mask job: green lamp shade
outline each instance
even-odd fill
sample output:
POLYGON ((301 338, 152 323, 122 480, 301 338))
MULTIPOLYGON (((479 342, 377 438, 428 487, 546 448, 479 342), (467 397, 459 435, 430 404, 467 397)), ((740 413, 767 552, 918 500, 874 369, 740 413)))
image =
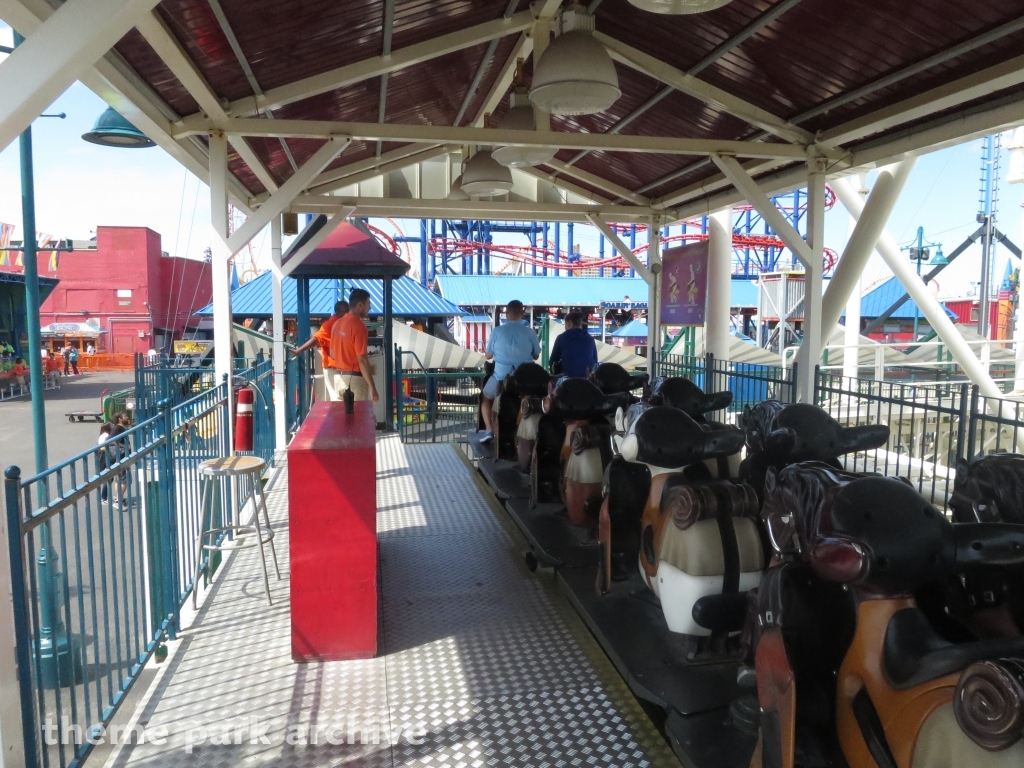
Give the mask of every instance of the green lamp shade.
POLYGON ((933 258, 931 259, 930 264, 932 266, 941 266, 948 265, 948 261, 944 255, 940 246, 937 250, 933 258))
POLYGON ((82 137, 85 141, 104 146, 127 148, 141 148, 155 146, 155 143, 111 107, 108 107, 97 120, 91 131, 85 133, 82 137))

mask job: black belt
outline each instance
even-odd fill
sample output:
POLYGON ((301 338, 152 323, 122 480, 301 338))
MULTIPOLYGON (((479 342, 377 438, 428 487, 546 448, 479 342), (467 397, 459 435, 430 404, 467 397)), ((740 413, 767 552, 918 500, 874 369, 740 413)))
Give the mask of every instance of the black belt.
POLYGON ((340 374, 345 375, 349 375, 360 376, 362 375, 361 371, 347 371, 338 369, 334 369, 340 374))

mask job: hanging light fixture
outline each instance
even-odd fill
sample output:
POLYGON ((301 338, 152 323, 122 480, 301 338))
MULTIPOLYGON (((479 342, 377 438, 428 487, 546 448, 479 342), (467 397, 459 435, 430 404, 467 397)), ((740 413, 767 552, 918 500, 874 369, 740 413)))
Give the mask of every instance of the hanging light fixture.
MULTIPOLYGON (((501 146, 491 152, 493 159, 505 167, 527 167, 548 163, 554 156, 557 150, 553 148, 520 146, 501 146)), ((526 87, 518 87, 510 95, 510 108, 499 123, 498 130, 536 131, 533 108, 526 87)))
POLYGON ((451 201, 466 201, 470 200, 470 197, 462 188, 463 175, 461 173, 454 181, 448 194, 447 199, 451 201))
POLYGON ((463 166, 461 190, 471 197, 489 197, 506 193, 513 188, 513 181, 510 169, 496 162, 489 150, 479 150, 463 166))
POLYGON ((732 0, 629 0, 630 4, 640 9, 658 14, 679 15, 697 14, 717 9, 728 4, 732 0))
POLYGON ((937 246, 935 254, 929 263, 930 266, 945 266, 949 263, 943 253, 941 244, 937 246))
POLYGON ((614 65, 607 51, 593 36, 594 18, 579 3, 574 3, 560 18, 558 36, 552 41, 536 64, 529 99, 540 109, 555 115, 595 114, 608 109, 621 95, 614 65))
POLYGON ((108 107, 96 121, 91 131, 82 135, 82 139, 88 142, 104 146, 123 148, 142 148, 156 146, 154 142, 111 107, 108 107))

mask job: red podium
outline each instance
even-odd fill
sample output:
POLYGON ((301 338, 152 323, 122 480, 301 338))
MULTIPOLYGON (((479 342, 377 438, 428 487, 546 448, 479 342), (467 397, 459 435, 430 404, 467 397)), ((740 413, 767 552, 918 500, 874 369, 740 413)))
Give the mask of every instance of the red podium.
POLYGON ((375 421, 372 402, 356 402, 354 414, 345 414, 343 402, 316 402, 288 448, 292 656, 295 662, 372 658, 376 653, 378 624, 376 504, 375 421))

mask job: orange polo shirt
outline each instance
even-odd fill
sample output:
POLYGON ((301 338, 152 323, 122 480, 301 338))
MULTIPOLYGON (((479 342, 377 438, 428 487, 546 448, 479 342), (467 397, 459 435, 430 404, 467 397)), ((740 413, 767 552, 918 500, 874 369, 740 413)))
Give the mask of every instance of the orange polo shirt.
POLYGON ((333 368, 334 364, 330 354, 331 350, 332 329, 339 317, 332 315, 324 321, 319 328, 312 336, 317 340, 322 356, 322 365, 324 369, 333 368))
POLYGON ((330 352, 334 368, 342 371, 353 372, 359 372, 358 356, 367 354, 368 332, 366 326, 356 314, 349 313, 337 320, 333 327, 330 352))

